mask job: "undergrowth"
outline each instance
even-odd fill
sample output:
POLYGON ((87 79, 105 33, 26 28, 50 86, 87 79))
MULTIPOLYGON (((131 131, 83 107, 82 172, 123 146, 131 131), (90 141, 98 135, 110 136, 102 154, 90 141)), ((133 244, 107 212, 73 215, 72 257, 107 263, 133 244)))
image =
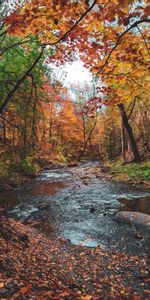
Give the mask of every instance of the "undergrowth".
POLYGON ((133 180, 150 180, 150 162, 145 162, 143 163, 138 164, 136 163, 129 163, 131 164, 122 165, 112 164, 112 169, 111 173, 117 175, 119 177, 127 176, 133 180))

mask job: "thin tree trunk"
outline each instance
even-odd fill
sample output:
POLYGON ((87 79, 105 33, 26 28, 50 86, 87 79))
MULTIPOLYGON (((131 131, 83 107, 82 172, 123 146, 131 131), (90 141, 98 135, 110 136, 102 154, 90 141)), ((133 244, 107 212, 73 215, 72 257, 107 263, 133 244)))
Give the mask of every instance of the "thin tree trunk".
POLYGON ((53 110, 51 107, 50 111, 50 115, 49 128, 49 142, 52 136, 53 124, 53 117, 52 119, 53 114, 53 110))
POLYGON ((125 160, 125 129, 123 124, 123 120, 122 122, 121 127, 121 136, 122 150, 122 155, 124 162, 125 160))
POLYGON ((6 128, 5 115, 7 113, 3 112, 3 119, 2 123, 3 129, 3 144, 6 145, 6 128))
POLYGON ((134 156, 135 162, 141 162, 141 159, 137 146, 134 136, 132 129, 132 128, 129 123, 127 115, 123 104, 121 103, 119 104, 118 105, 119 111, 120 111, 123 123, 124 126, 128 134, 132 149, 133 154, 134 156))
POLYGON ((13 125, 12 132, 12 144, 14 148, 15 145, 15 127, 13 125))
POLYGON ((90 140, 92 134, 94 130, 97 123, 97 118, 95 121, 89 133, 87 139, 86 136, 85 127, 84 118, 83 121, 83 125, 84 133, 83 131, 84 139, 84 147, 80 154, 79 155, 77 159, 79 161, 80 161, 85 152, 87 148, 87 146, 90 140))
POLYGON ((24 131, 23 146, 25 151, 27 147, 27 142, 28 132, 27 128, 28 122, 28 114, 31 102, 31 100, 33 93, 34 79, 32 73, 31 75, 31 90, 29 96, 25 105, 26 105, 25 109, 24 124, 24 131))

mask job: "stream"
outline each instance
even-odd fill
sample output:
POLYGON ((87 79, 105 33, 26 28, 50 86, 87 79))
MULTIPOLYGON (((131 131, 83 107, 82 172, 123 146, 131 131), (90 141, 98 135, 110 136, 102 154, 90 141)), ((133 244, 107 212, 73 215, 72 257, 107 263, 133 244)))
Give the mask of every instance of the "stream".
POLYGON ((150 247, 150 229, 140 226, 136 227, 128 224, 118 223, 113 219, 113 215, 120 210, 137 211, 148 214, 150 214, 150 191, 138 186, 134 186, 126 184, 113 182, 109 179, 105 179, 100 171, 100 166, 98 162, 90 162, 88 163, 83 163, 78 166, 46 170, 41 173, 38 178, 34 179, 31 183, 10 191, 3 191, 0 195, 0 205, 7 205, 7 214, 12 217, 20 220, 26 224, 30 224, 46 234, 51 238, 60 237, 70 243, 83 245, 89 247, 95 247, 99 245, 105 250, 112 249, 127 252, 133 255, 137 254, 144 255, 149 253, 150 247))

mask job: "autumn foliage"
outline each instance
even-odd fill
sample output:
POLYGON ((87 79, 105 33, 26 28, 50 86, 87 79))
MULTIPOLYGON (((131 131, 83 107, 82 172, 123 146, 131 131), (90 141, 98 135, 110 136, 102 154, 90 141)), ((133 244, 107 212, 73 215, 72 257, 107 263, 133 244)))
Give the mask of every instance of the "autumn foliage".
MULTIPOLYGON (((72 165, 83 159, 90 160, 110 161, 119 159, 122 164, 133 161, 137 163, 149 159, 150 141, 150 100, 149 96, 150 86, 149 60, 150 56, 150 38, 149 34, 150 18, 150 0, 78 0, 12 0, 0 2, 0 160, 0 186, 7 188, 14 187, 33 178, 41 169, 56 166, 72 165), (54 77, 52 71, 74 61, 80 59, 91 73, 92 82, 87 82, 84 86, 80 86, 80 82, 69 85, 64 84, 64 79, 54 77)), ((1 255, 0 268, 2 272, 0 283, 0 292, 3 300, 8 299, 33 299, 42 300, 46 299, 115 300, 143 300, 150 299, 148 269, 146 259, 111 251, 106 254, 100 246, 93 248, 78 246, 71 246, 68 242, 61 239, 50 240, 32 228, 3 216, 0 221, 2 225, 0 240, 1 248, 1 255)), ((145 173, 145 179, 149 176, 145 173)))
POLYGON ((50 156, 60 156, 65 161, 67 157, 80 157, 80 153, 84 155, 88 147, 94 147, 95 156, 114 158, 122 152, 125 160, 126 152, 131 153, 130 157, 134 158, 137 162, 141 161, 141 156, 143 149, 148 149, 149 145, 148 141, 149 135, 147 127, 149 123, 148 115, 149 97, 149 79, 148 64, 150 52, 149 47, 149 20, 150 8, 149 1, 135 1, 131 0, 125 1, 116 0, 108 1, 95 0, 91 1, 49 1, 33 0, 24 2, 16 1, 11 5, 2 9, 1 29, 0 36, 1 40, 0 49, 2 57, 1 72, 2 97, 0 109, 2 116, 2 139, 4 143, 8 142, 12 145, 19 145, 19 147, 40 150, 45 149, 50 156), (92 72, 96 87, 93 96, 86 102, 84 98, 81 107, 78 103, 74 104, 68 96, 66 89, 52 84, 49 75, 47 79, 49 63, 57 65, 64 64, 68 61, 74 61, 78 52, 78 57, 84 62, 86 67, 92 72), (108 156, 106 143, 104 143, 99 153, 101 141, 105 139, 104 135, 109 137, 110 132, 115 138, 117 134, 117 152, 108 156), (109 132, 104 124, 108 113, 111 128, 109 132), (118 124, 113 127, 113 120, 116 114, 118 109, 118 124), (95 125, 95 117, 98 111, 99 115, 95 125), (20 62, 16 60, 16 55, 20 56, 20 62), (137 126, 140 117, 141 127, 137 126), (105 129, 99 131, 98 126, 105 129), (12 63, 14 59, 15 71, 12 63), (89 119, 94 116, 93 122, 89 119), (101 137, 98 132, 101 132, 101 137))

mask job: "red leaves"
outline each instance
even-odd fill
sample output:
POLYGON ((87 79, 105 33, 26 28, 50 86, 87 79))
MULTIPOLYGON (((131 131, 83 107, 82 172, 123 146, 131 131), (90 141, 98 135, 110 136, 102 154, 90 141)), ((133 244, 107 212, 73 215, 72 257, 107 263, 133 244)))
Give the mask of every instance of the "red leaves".
POLYGON ((32 288, 32 284, 28 284, 26 287, 22 287, 20 290, 20 291, 22 295, 26 295, 32 288))
POLYGON ((148 5, 144 10, 144 12, 146 16, 146 17, 150 16, 150 5, 148 5))
POLYGON ((90 117, 94 117, 95 113, 98 108, 100 109, 102 104, 102 99, 99 97, 95 97, 91 98, 88 100, 86 105, 84 105, 83 111, 83 115, 88 115, 90 117))
POLYGON ((106 13, 106 17, 105 15, 106 21, 107 19, 110 23, 111 22, 115 21, 116 17, 116 9, 115 5, 111 4, 113 5, 109 5, 108 8, 107 12, 106 13))
MULTIPOLYGON (((2 282, 0 286, 0 292, 7 293, 7 298, 12 299, 24 299, 63 300, 71 299, 90 300, 108 299, 117 300, 142 300, 142 294, 144 299, 148 299, 149 295, 148 287, 149 281, 144 279, 141 284, 140 273, 148 275, 146 262, 135 256, 131 257, 122 253, 114 252, 104 252, 100 247, 94 248, 89 248, 78 246, 69 245, 64 241, 57 239, 53 240, 47 238, 28 226, 25 226, 13 220, 8 221, 3 217, 3 227, 13 235, 15 231, 16 242, 13 242, 13 238, 6 241, 2 236, 0 237, 1 249, 1 258, 3 267, 2 272, 2 282), (17 239, 20 235, 20 232, 28 235, 30 239, 29 247, 26 249, 22 246, 18 247, 17 239), (135 281, 139 294, 134 294, 135 281), (9 259, 11 262, 8 267, 8 249, 9 251, 9 259), (138 272, 139 274, 139 279, 133 276, 138 272), (13 272, 17 268, 19 272, 13 272), (14 292, 12 293, 12 286, 14 292), (109 265, 109 274, 108 272, 109 265)), ((2 298, 5 298, 4 293, 2 298)))

